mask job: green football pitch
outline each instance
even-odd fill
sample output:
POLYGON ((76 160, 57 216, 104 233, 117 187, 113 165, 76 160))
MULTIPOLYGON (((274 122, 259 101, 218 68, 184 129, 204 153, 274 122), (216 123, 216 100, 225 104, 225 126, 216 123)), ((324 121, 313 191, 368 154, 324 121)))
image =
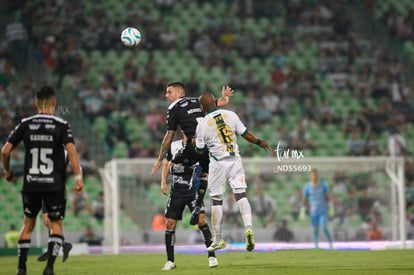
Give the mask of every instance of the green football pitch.
MULTIPOLYGON (((228 252, 218 253, 219 266, 210 270, 208 266, 207 256, 200 254, 177 254, 175 259, 177 268, 168 272, 175 274, 259 274, 356 274, 360 275, 377 274, 414 274, 414 250, 355 251, 303 250, 287 250, 271 252, 228 252)), ((57 275, 72 275, 83 274, 87 275, 122 274, 164 274, 169 271, 160 271, 166 259, 165 254, 123 254, 121 255, 92 255, 72 256, 64 264, 59 257, 55 265, 55 271, 57 275)), ((17 257, 0 257, 0 274, 15 274, 17 257)), ((41 274, 45 263, 36 262, 36 257, 30 256, 28 262, 28 275, 41 274)))

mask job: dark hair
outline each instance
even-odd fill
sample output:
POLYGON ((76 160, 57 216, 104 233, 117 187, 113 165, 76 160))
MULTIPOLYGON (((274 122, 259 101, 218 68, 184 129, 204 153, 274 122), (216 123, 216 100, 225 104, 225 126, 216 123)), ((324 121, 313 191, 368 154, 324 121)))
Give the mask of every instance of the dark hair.
POLYGON ((167 87, 175 87, 180 88, 184 90, 184 92, 186 91, 186 87, 184 83, 180 82, 173 82, 168 84, 167 83, 167 87))
POLYGON ((48 86, 43 86, 45 87, 41 87, 36 93, 36 96, 37 100, 45 100, 49 99, 53 97, 55 97, 55 93, 54 89, 48 86))

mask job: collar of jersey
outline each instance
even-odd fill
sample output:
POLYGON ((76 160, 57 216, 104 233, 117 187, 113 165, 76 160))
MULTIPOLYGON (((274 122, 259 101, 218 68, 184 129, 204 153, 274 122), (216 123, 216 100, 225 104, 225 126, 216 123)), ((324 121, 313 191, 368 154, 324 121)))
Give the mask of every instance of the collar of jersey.
POLYGON ((217 110, 218 110, 218 108, 214 108, 210 110, 204 113, 209 114, 217 110))
POLYGON ((181 97, 177 99, 171 103, 168 107, 168 109, 172 109, 178 102, 179 101, 185 97, 181 97))

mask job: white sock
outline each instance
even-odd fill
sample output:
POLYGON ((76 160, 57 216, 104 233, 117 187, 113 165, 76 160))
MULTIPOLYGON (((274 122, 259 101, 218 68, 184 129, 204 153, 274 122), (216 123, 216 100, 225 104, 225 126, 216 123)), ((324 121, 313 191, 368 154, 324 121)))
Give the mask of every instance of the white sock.
POLYGON ((245 197, 238 200, 237 203, 239 207, 240 213, 242 217, 245 228, 247 229, 252 227, 252 220, 251 207, 249 202, 247 198, 245 197))
POLYGON ((213 240, 217 242, 221 239, 222 221, 223 213, 223 209, 222 205, 213 205, 212 208, 211 218, 213 235, 213 240))

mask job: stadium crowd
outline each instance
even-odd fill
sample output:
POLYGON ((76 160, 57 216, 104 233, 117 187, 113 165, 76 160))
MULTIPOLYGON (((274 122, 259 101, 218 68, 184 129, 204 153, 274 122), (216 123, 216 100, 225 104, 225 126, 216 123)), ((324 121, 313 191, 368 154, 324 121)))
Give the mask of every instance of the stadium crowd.
MULTIPOLYGON (((158 143, 163 139, 166 101, 163 96, 168 79, 161 74, 154 57, 155 53, 179 49, 193 52, 200 66, 208 70, 219 67, 226 75, 226 80, 243 98, 238 107, 234 101, 230 107, 238 110, 240 116, 249 128, 259 128, 264 125, 275 126, 272 133, 286 148, 316 150, 322 145, 310 134, 312 125, 317 125, 320 131, 331 131, 330 125, 340 129, 346 154, 351 156, 392 154, 408 156, 408 146, 404 138, 406 127, 414 122, 413 93, 408 84, 404 68, 386 49, 355 31, 347 6, 348 1, 251 1, 250 8, 246 1, 226 0, 227 14, 220 14, 210 11, 203 17, 205 29, 190 28, 186 34, 188 39, 184 45, 168 23, 176 14, 173 7, 178 4, 184 9, 195 2, 201 10, 209 1, 176 1, 162 1, 130 1, 127 6, 127 12, 122 21, 114 16, 103 1, 96 1, 85 8, 82 1, 5 1, 9 14, 16 16, 6 26, 0 49, 0 141, 4 142, 12 126, 33 110, 33 90, 38 83, 25 69, 28 64, 34 64, 53 77, 58 86, 72 92, 81 105, 85 117, 93 125, 100 117, 109 122, 103 139, 110 150, 119 142, 126 142, 129 157, 155 157, 157 149, 140 140, 134 140, 128 133, 125 123, 130 117, 144 121, 154 143, 158 143), (145 35, 140 46, 132 53, 147 52, 148 56, 145 66, 138 66, 132 58, 117 66, 121 71, 101 63, 104 68, 95 68, 92 57, 97 51, 104 57, 111 52, 125 50, 119 40, 120 29, 129 25, 139 27, 145 35), (257 58, 261 64, 272 64, 266 73, 267 83, 252 69, 240 69, 235 59, 247 60, 257 58), (264 18, 272 22, 261 30, 238 27, 237 22, 258 22, 264 18), (299 108, 299 116, 290 120, 291 108, 299 108), (97 81, 92 80, 90 70, 98 75, 97 81), (280 117, 280 125, 272 124, 275 117, 280 117), (388 146, 381 146, 381 139, 386 138, 388 146), (336 97, 347 99, 338 102, 336 97)), ((403 20, 391 5, 379 20, 389 26, 392 33, 405 40, 412 37, 410 15, 403 20)), ((408 219, 414 224, 414 178, 411 174, 413 162, 407 156, 406 179, 408 219)), ((185 82, 191 95, 197 95, 202 91, 211 89, 212 83, 200 81, 194 73, 187 79, 177 79, 185 82)), ((363 210, 339 200, 337 207, 343 215, 356 211, 363 216, 363 210)), ((89 155, 84 164, 96 169, 89 155)), ((250 148, 242 155, 252 156, 256 153, 250 148)), ((20 156, 16 152, 16 163, 20 156)))

